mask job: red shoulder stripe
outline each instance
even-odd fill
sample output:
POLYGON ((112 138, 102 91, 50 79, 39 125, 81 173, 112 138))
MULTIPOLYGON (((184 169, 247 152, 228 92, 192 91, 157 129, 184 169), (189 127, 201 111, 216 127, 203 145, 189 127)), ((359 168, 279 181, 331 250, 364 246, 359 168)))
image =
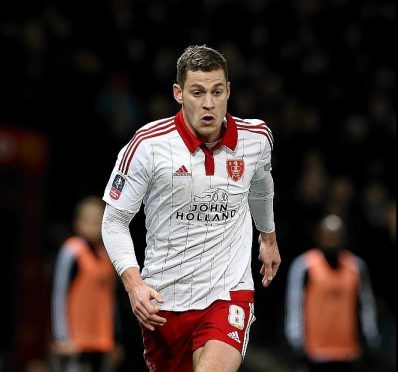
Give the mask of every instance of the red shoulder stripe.
POLYGON ((174 125, 174 118, 172 119, 168 119, 164 121, 158 123, 148 128, 140 129, 138 130, 128 144, 121 161, 119 168, 119 170, 124 169, 128 158, 129 158, 131 150, 136 142, 138 140, 142 137, 148 134, 165 129, 169 128, 169 127, 174 125))
POLYGON ((253 124, 248 122, 241 119, 237 119, 236 121, 237 125, 241 127, 241 128, 256 129, 263 129, 267 131, 272 142, 273 144, 273 137, 272 132, 268 125, 264 122, 262 122, 258 124, 253 124))
POLYGON ((238 124, 237 123, 238 130, 245 130, 249 132, 261 134, 267 137, 268 142, 271 148, 271 151, 274 147, 274 138, 271 131, 268 126, 264 123, 253 125, 247 125, 247 122, 246 125, 238 124))
POLYGON ((174 123, 168 125, 162 130, 158 130, 150 131, 145 134, 138 136, 132 142, 127 154, 127 149, 124 155, 124 161, 119 165, 119 169, 123 174, 127 174, 131 161, 137 148, 141 142, 147 139, 156 137, 161 136, 176 130, 174 123))

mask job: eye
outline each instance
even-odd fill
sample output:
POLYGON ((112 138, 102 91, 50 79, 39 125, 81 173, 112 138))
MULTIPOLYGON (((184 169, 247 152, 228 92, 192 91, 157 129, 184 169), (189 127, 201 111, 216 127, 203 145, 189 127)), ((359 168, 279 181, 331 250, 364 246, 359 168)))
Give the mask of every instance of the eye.
POLYGON ((223 90, 219 89, 217 90, 216 90, 212 93, 216 96, 221 96, 223 94, 223 90))
POLYGON ((201 96, 202 92, 200 91, 193 91, 192 94, 193 96, 197 97, 201 96))

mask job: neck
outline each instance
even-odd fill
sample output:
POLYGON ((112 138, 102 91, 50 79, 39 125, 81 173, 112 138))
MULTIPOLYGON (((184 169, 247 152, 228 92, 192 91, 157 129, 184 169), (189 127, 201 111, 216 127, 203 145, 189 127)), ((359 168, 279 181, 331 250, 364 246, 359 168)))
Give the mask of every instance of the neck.
POLYGON ((205 145, 208 146, 206 147, 210 149, 217 145, 220 141, 220 138, 219 140, 212 142, 205 142, 205 145))
POLYGON ((338 256, 339 258, 339 251, 337 250, 325 250, 323 251, 325 258, 330 266, 334 269, 337 269, 339 265, 338 256))

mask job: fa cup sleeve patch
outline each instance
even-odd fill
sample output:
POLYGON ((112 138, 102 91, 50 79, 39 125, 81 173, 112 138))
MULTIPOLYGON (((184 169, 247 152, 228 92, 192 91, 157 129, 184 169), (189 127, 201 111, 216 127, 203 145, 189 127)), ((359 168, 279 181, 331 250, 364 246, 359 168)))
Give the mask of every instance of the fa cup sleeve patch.
POLYGON ((123 189, 125 183, 125 179, 120 175, 116 175, 112 183, 112 186, 110 192, 111 199, 118 200, 120 196, 123 189))

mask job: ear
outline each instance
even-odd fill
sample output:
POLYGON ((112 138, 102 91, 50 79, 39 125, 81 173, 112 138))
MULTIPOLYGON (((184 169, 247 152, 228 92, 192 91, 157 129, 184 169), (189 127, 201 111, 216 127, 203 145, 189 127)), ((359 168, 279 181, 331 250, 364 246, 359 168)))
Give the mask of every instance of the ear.
POLYGON ((180 86, 177 84, 173 84, 173 94, 176 101, 180 104, 184 103, 183 102, 182 94, 182 90, 180 86))

